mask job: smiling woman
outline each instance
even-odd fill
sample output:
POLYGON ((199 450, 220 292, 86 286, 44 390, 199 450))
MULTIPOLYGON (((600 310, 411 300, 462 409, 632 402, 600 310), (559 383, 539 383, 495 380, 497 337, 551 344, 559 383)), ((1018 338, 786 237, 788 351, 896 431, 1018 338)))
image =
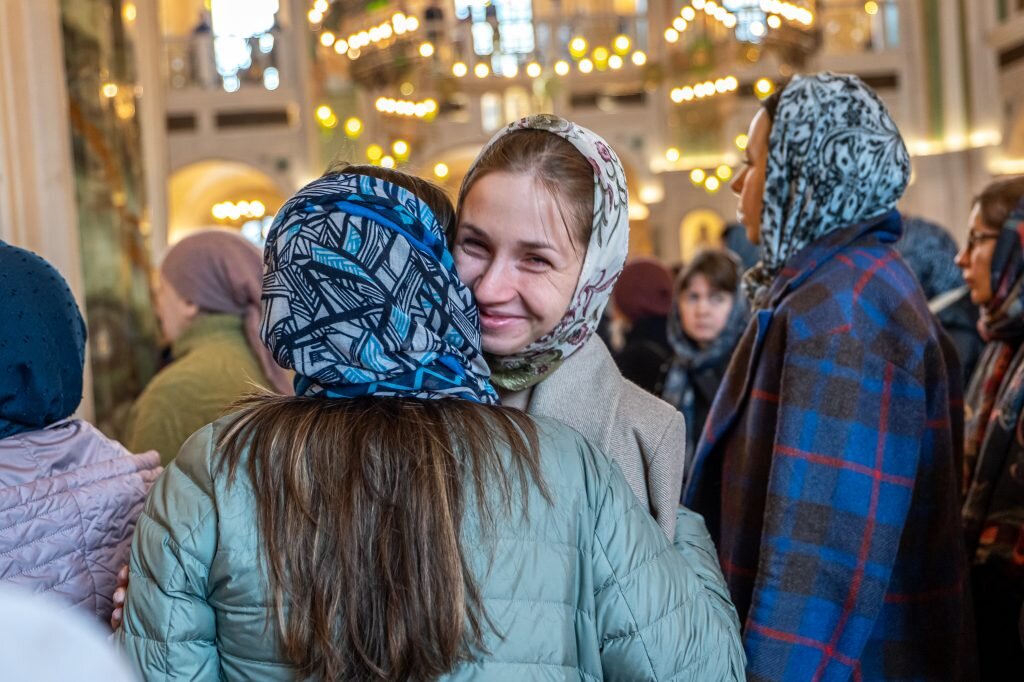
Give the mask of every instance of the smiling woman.
POLYGON ((481 178, 466 196, 462 210, 455 255, 461 275, 473 288, 480 309, 484 348, 493 355, 512 355, 522 350, 555 327, 568 309, 582 268, 584 248, 562 223, 554 196, 528 173, 494 172, 481 178))
MULTIPOLYGON (((573 427, 618 462, 636 496, 671 538, 674 530, 685 452, 685 427, 682 417, 670 406, 624 379, 603 342, 594 333, 625 262, 628 245, 628 193, 623 169, 613 150, 595 133, 568 121, 547 114, 519 120, 497 134, 481 153, 465 177, 461 192, 453 254, 462 279, 470 286, 480 308, 483 347, 503 403, 537 415, 550 416, 573 427)), ((705 531, 697 518, 697 535, 705 531)))

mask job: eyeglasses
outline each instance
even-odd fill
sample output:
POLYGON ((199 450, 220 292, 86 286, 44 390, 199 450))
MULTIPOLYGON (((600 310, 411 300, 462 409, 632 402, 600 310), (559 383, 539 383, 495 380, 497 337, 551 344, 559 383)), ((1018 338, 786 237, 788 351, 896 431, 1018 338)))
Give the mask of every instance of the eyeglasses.
POLYGON ((978 232, 971 230, 968 234, 966 245, 966 250, 969 252, 973 251, 978 245, 984 241, 998 239, 999 235, 991 233, 978 232))

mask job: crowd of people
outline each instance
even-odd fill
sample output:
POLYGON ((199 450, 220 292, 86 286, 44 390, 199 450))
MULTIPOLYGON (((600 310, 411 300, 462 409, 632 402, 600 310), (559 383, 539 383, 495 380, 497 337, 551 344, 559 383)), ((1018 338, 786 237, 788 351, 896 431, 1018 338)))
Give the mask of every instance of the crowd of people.
MULTIPOLYGON (((107 666, 109 679, 138 679, 567 680, 1016 680, 1024 668, 1024 178, 997 180, 976 197, 963 249, 938 227, 903 217, 896 209, 910 179, 910 159, 899 131, 877 95, 855 77, 827 73, 797 77, 766 100, 751 124, 744 163, 733 184, 740 223, 760 259, 749 269, 729 249, 703 250, 673 272, 655 259, 628 259, 628 190, 619 157, 598 134, 554 115, 536 115, 511 123, 487 144, 466 174, 455 206, 436 185, 394 169, 338 164, 294 195, 276 215, 263 253, 227 231, 196 234, 177 243, 162 261, 153 299, 172 356, 133 406, 120 444, 74 416, 82 393, 87 328, 64 279, 41 257, 0 242, 0 582, 37 594, 39 614, 62 603, 114 626, 114 644, 76 636, 79 672, 107 666), (617 344, 604 332, 609 319, 625 333, 617 344)), ((24 594, 0 592, 5 609, 28 609, 24 594)), ((47 620, 19 617, 18 629, 47 620)))

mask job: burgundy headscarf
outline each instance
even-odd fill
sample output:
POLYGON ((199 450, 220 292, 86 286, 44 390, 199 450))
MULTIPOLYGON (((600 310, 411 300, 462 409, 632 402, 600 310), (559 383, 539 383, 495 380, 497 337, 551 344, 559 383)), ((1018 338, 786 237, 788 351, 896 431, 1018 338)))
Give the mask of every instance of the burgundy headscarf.
POLYGON ((649 317, 664 317, 670 313, 673 297, 673 281, 670 273, 658 260, 647 258, 633 260, 626 264, 613 292, 613 301, 623 314, 633 322, 649 317))
POLYGON ((262 255, 259 249, 239 235, 226 231, 210 230, 190 235, 176 244, 166 255, 161 267, 161 274, 180 296, 206 312, 234 314, 243 318, 246 337, 250 347, 260 364, 273 389, 282 394, 293 394, 290 374, 276 363, 262 341, 260 333, 263 268, 262 255))

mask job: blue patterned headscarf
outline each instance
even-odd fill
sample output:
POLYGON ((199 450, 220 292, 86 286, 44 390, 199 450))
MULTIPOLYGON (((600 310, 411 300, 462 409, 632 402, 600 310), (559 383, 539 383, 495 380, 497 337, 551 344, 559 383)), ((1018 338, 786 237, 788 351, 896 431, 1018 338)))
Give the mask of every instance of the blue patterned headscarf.
POLYGON ((469 290, 460 281, 441 226, 426 204, 406 189, 370 176, 342 173, 321 178, 303 188, 281 208, 268 235, 265 253, 262 338, 280 365, 296 370, 295 395, 324 395, 334 398, 366 396, 428 398, 456 397, 493 405, 497 401, 481 351, 478 313, 469 290))
POLYGON ((86 337, 86 326, 68 284, 50 264, 35 254, 0 241, 0 439, 21 433, 38 430, 72 415, 82 400, 86 337))
POLYGON ((818 239, 834 231, 878 217, 893 209, 905 191, 910 177, 910 157, 896 125, 878 96, 856 76, 825 73, 794 78, 783 92, 770 133, 761 230, 761 262, 745 275, 744 289, 757 308, 761 306, 768 289, 788 259, 818 239))

